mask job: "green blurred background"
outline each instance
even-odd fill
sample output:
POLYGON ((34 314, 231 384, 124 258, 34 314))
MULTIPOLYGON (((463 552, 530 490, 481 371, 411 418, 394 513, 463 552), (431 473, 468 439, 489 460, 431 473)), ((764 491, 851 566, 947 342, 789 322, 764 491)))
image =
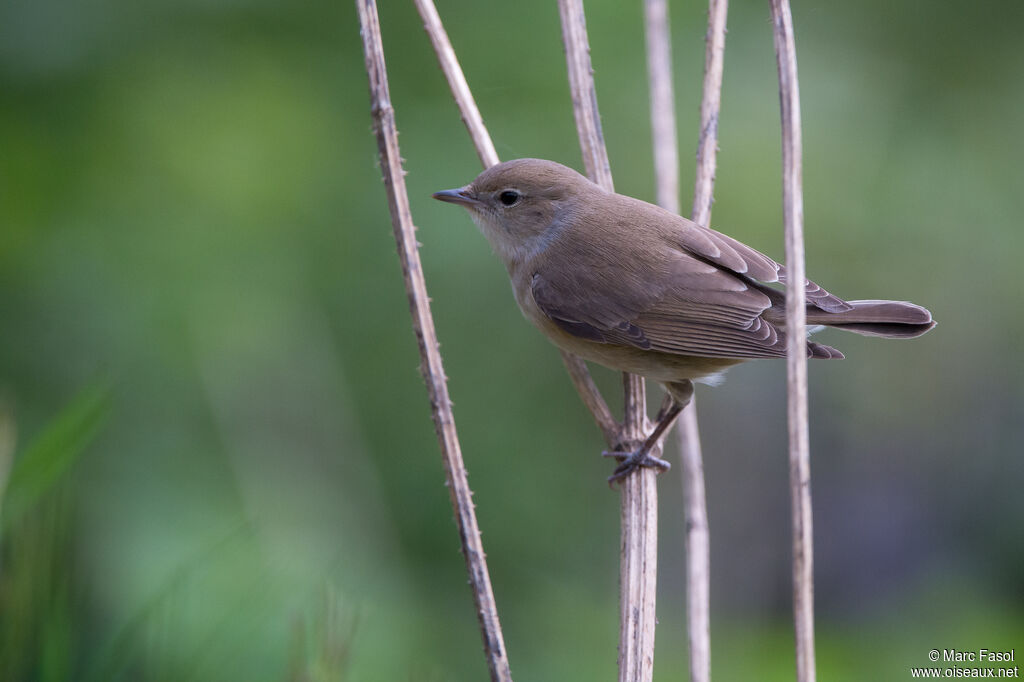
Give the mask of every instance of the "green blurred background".
MULTIPOLYGON (((5 0, 0 14, 0 460, 13 458, 0 532, 0 680, 480 680, 487 676, 411 330, 372 134, 359 31, 352 3, 251 0, 5 0)), ((1024 646, 1024 367, 1020 358, 1024 192, 1024 4, 1013 2, 869 2, 794 4, 803 102, 808 273, 847 298, 906 298, 930 307, 940 326, 916 342, 895 342, 824 332, 849 360, 811 366, 818 657, 822 680, 903 680, 933 649, 1024 646)), ((381 17, 410 195, 456 414, 516 680, 596 680, 614 677, 617 633, 618 494, 608 491, 601 439, 563 372, 558 355, 516 310, 505 273, 463 211, 430 200, 430 192, 467 183, 480 169, 411 3, 386 2, 381 17)), ((699 389, 712 537, 713 674, 717 680, 792 680, 784 363, 759 362, 733 369, 723 387, 699 389)), ((580 167, 554 1, 442 2, 438 6, 502 158, 541 156, 580 167)), ((780 258, 782 254, 777 79, 766 2, 734 3, 729 19, 714 226, 780 258)), ((586 7, 603 122, 618 190, 651 200, 653 184, 640 2, 592 2, 586 7)), ((662 477, 657 678, 686 679, 679 467, 662 477)), ((690 202, 707 5, 673 2, 672 15, 684 206, 690 202)), ((597 377, 617 408, 618 377, 602 370, 597 377)))

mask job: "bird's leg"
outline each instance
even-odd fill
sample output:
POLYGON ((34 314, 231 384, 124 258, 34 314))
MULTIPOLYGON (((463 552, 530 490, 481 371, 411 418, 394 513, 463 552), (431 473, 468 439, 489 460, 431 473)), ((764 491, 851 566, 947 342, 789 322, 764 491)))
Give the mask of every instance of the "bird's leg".
POLYGON ((667 408, 661 411, 654 430, 647 438, 638 450, 631 452, 618 451, 604 452, 604 456, 620 458, 620 463, 608 480, 610 484, 621 480, 640 467, 648 467, 664 471, 670 469, 670 464, 666 461, 650 454, 651 450, 655 448, 664 433, 672 424, 680 412, 683 406, 672 398, 667 408))
POLYGON ((666 397, 656 418, 655 428, 638 450, 631 452, 614 451, 602 453, 604 456, 620 458, 620 463, 608 480, 610 484, 621 480, 640 467, 648 467, 663 471, 668 470, 671 465, 666 461, 650 454, 665 433, 672 425, 684 407, 688 404, 693 393, 692 382, 684 381, 666 385, 666 397))

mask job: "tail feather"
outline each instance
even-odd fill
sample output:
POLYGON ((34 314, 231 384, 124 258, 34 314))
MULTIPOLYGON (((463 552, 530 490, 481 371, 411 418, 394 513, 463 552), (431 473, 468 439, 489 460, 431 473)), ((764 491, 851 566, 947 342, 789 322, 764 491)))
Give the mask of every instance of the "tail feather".
POLYGON ((903 301, 871 300, 847 301, 852 306, 851 310, 832 313, 809 307, 807 313, 807 323, 825 325, 864 335, 891 338, 912 338, 922 335, 936 325, 927 309, 912 303, 903 301))

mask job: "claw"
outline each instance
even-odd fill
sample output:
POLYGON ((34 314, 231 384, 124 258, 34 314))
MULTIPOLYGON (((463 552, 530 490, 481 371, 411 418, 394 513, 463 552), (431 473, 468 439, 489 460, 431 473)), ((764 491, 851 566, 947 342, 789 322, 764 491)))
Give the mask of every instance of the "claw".
POLYGON ((668 470, 672 467, 670 463, 660 458, 652 456, 646 449, 642 448, 632 453, 615 451, 606 451, 601 454, 607 457, 617 457, 621 462, 608 479, 609 486, 624 479, 635 470, 642 467, 653 468, 660 472, 668 470))
MULTIPOLYGON (((671 466, 668 462, 649 454, 652 450, 656 451, 661 438, 674 421, 689 399, 692 392, 692 384, 688 381, 668 386, 670 393, 658 414, 656 426, 637 450, 631 452, 614 450, 601 453, 607 457, 616 457, 620 463, 608 480, 610 488, 614 483, 623 479, 639 467, 653 468, 660 472, 668 470, 671 466)), ((616 448, 625 446, 619 443, 616 448)))

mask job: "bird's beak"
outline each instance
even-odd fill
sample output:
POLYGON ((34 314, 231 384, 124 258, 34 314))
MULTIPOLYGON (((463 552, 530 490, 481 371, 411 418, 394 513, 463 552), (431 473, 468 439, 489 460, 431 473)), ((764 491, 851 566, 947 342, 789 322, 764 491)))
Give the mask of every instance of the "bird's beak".
POLYGON ((469 207, 475 206, 480 203, 466 186, 461 188, 439 191, 432 194, 433 198, 446 202, 458 204, 469 207))

